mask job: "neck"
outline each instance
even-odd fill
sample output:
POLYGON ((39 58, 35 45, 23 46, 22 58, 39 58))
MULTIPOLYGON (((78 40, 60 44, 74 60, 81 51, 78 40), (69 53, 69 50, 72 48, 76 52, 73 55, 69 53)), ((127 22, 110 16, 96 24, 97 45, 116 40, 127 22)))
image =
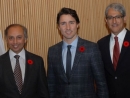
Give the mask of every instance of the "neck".
POLYGON ((71 44, 77 37, 77 35, 72 38, 68 39, 63 39, 67 44, 71 44))

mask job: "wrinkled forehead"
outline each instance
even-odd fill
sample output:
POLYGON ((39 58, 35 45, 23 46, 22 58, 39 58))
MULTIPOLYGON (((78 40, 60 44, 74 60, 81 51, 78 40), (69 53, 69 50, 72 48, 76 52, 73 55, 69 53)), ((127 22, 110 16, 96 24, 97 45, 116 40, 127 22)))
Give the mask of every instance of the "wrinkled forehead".
POLYGON ((10 27, 8 30, 7 36, 10 35, 24 35, 24 31, 23 31, 22 27, 18 26, 12 26, 14 27, 10 27))

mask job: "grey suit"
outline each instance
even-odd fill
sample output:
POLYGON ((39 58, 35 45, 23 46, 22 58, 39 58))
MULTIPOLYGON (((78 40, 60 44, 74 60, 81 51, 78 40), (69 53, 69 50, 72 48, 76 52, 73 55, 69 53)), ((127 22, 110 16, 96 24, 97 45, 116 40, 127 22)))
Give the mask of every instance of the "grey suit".
POLYGON ((108 98, 108 92, 106 84, 106 80, 105 80, 103 64, 101 58, 101 57, 97 44, 93 43, 83 39, 79 38, 78 40, 76 52, 70 79, 68 80, 65 73, 62 60, 62 46, 63 42, 61 42, 49 48, 48 55, 48 81, 50 96, 50 98, 108 98), (81 46, 85 48, 85 50, 81 52, 80 49, 81 46), (94 82, 95 81, 97 88, 95 92, 94 82))

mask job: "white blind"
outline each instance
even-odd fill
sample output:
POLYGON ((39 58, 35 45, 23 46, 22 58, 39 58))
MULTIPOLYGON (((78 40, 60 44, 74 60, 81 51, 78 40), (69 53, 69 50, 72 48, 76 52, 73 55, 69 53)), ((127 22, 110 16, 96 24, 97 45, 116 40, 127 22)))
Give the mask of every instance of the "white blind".
POLYGON ((0 30, 0 54, 1 56, 4 52, 5 54, 5 50, 4 43, 2 38, 2 34, 0 30))

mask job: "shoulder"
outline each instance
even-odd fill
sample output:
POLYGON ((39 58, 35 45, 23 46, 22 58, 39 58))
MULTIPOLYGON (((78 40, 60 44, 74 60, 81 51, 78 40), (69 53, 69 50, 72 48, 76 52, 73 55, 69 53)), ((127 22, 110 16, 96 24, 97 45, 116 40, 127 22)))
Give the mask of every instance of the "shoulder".
POLYGON ((96 43, 85 39, 79 38, 78 43, 79 45, 90 46, 96 45, 96 43))
POLYGON ((130 35, 130 30, 126 29, 127 31, 127 35, 130 35))
POLYGON ((56 49, 62 47, 63 41, 62 41, 58 43, 56 43, 56 44, 49 47, 49 49, 56 49))
POLYGON ((77 46, 77 50, 78 48, 79 50, 83 48, 84 48, 85 52, 84 50, 84 53, 87 52, 92 53, 94 51, 98 51, 99 50, 98 47, 97 43, 90 41, 85 39, 79 38, 77 46), (86 50, 87 50, 88 51, 86 51, 86 50))
POLYGON ((1 55, 0 54, 0 59, 4 59, 8 57, 9 59, 9 52, 7 50, 7 52, 1 55))
POLYGON ((29 58, 43 59, 42 58, 42 57, 33 53, 29 52, 30 51, 25 51, 25 55, 29 58))
POLYGON ((110 34, 108 35, 107 35, 97 41, 98 44, 105 43, 105 42, 110 40, 110 38, 111 34, 110 34))
POLYGON ((126 28, 127 32, 129 32, 130 34, 130 30, 126 28))

